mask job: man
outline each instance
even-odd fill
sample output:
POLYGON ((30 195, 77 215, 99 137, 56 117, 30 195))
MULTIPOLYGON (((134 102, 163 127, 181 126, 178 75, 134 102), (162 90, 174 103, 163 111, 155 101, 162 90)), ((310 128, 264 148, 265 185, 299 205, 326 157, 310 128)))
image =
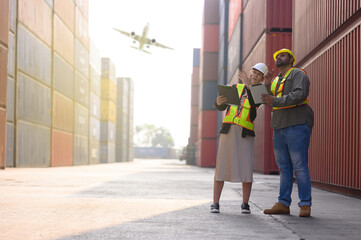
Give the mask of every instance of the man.
MULTIPOLYGON (((294 54, 288 49, 281 49, 273 54, 276 65, 280 73, 271 83, 270 88, 272 95, 262 95, 262 100, 265 104, 273 107, 273 114, 271 122, 271 126, 274 130, 273 142, 276 161, 280 171, 280 187, 278 201, 269 209, 264 210, 264 214, 290 214, 291 195, 293 184, 293 170, 294 170, 298 187, 298 193, 300 201, 298 205, 300 208, 299 217, 309 217, 311 214, 311 205, 312 201, 311 194, 311 184, 308 166, 308 151, 314 118, 313 112, 308 103, 309 86, 310 84, 308 77, 301 69, 293 68, 295 60, 294 54)), ((264 82, 269 84, 270 78, 264 82)))

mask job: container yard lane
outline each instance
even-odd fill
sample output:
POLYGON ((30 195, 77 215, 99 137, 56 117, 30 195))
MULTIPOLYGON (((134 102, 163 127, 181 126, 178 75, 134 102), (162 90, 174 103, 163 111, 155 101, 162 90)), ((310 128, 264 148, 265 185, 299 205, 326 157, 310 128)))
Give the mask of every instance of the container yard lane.
MULTIPOLYGON (((241 200, 241 184, 226 183, 221 200, 221 214, 210 214, 210 207, 212 200, 212 189, 214 168, 203 168, 187 165, 181 160, 148 160, 135 159, 134 162, 51 168, 8 168, 0 173, 0 229, 0 239, 38 240, 45 239, 160 239, 327 239, 359 239, 361 232, 359 225, 361 221, 361 200, 316 189, 313 189, 314 203, 312 207, 312 218, 298 218, 298 208, 295 202, 291 205, 291 215, 287 216, 264 215, 262 211, 277 198, 279 176, 256 174, 250 203, 252 214, 242 214, 240 210, 241 200)), ((295 194, 292 199, 298 199, 295 194)))

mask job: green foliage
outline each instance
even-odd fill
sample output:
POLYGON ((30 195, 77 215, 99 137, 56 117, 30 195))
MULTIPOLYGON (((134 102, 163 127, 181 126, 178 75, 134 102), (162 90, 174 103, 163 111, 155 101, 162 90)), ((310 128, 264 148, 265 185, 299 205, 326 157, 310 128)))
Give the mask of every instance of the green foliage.
POLYGON ((140 126, 136 126, 136 139, 137 145, 142 146, 163 147, 173 147, 174 145, 174 141, 169 130, 163 127, 156 127, 155 125, 149 124, 145 124, 140 126))

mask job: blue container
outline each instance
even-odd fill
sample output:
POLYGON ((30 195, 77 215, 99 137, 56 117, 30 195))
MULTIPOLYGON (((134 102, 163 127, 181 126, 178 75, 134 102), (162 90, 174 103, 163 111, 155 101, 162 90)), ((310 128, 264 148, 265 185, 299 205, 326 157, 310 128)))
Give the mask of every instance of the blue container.
POLYGON ((193 51, 193 67, 199 67, 200 65, 200 49, 198 48, 194 48, 193 51))
POLYGON ((217 88, 217 81, 208 81, 206 82, 202 82, 200 85, 200 96, 199 107, 199 111, 206 110, 216 110, 215 105, 216 99, 218 95, 217 88))

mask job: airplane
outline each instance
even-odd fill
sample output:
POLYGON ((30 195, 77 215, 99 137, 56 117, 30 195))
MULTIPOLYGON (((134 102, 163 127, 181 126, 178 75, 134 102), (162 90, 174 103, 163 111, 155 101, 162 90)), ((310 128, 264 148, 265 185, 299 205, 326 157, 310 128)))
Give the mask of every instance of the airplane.
POLYGON ((166 46, 157 42, 156 41, 155 39, 151 39, 147 38, 148 33, 149 29, 149 23, 147 23, 143 30, 142 36, 135 34, 135 32, 126 32, 116 28, 112 28, 116 31, 133 39, 133 43, 139 42, 139 46, 138 47, 130 46, 133 48, 149 54, 151 54, 152 53, 144 49, 144 47, 148 48, 152 45, 154 46, 172 50, 174 50, 175 49, 166 46))

